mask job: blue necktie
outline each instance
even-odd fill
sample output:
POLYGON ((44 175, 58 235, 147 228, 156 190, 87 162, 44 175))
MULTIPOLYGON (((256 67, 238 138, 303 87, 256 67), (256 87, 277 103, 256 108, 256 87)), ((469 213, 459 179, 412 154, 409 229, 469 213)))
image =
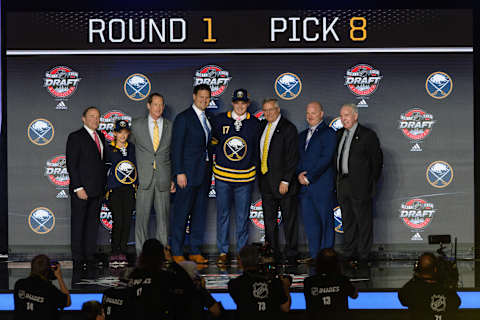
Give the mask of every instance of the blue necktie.
POLYGON ((211 131, 209 127, 208 126, 205 114, 203 111, 201 114, 201 120, 202 126, 206 134, 206 143, 207 149, 205 150, 206 156, 206 161, 209 161, 208 152, 208 143, 210 139, 210 135, 211 131))

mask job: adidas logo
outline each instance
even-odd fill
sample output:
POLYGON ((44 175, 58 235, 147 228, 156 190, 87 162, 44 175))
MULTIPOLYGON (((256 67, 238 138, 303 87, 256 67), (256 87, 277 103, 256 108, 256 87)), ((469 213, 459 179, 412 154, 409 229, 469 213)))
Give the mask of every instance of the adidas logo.
POLYGON ((57 104, 56 109, 59 110, 67 110, 68 108, 64 102, 62 101, 61 101, 57 104))
POLYGON ((419 241, 423 240, 423 239, 419 233, 418 232, 414 234, 411 238, 411 240, 415 241, 419 241))
POLYGON ((410 151, 413 152, 421 152, 422 150, 422 149, 418 143, 417 143, 413 145, 410 151))
POLYGON ((68 198, 68 196, 65 190, 61 190, 57 195, 56 198, 59 199, 64 199, 68 198))
POLYGON ((216 196, 216 191, 214 188, 210 190, 209 193, 209 198, 215 198, 216 196))
POLYGON ((366 99, 362 99, 357 105, 357 107, 368 107, 368 105, 366 101, 364 100, 366 99))

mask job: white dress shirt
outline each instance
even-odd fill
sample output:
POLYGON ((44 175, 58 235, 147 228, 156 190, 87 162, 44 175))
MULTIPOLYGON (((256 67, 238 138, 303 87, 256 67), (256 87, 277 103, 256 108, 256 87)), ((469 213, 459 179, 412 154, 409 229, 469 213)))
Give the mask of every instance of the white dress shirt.
MULTIPOLYGON (((203 125, 202 114, 204 116, 208 127, 211 133, 211 126, 205 114, 205 112, 200 109, 194 104, 192 104, 192 107, 196 114, 201 124, 201 125, 203 129, 203 125)), ((208 146, 208 133, 204 128, 206 143, 208 146)))
POLYGON ((156 121, 159 129, 159 143, 161 140, 163 128, 163 117, 158 118, 157 120, 154 120, 149 113, 148 120, 148 126, 150 135, 152 142, 152 147, 154 142, 153 140, 154 132, 154 122, 156 121))

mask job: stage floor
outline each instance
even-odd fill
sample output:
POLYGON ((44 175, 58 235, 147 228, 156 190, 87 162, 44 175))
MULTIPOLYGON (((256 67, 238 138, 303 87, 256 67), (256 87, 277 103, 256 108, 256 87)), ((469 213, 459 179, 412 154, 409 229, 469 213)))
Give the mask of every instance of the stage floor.
MULTIPOLYGON (((392 290, 398 289, 411 278, 414 260, 385 260, 372 261, 371 267, 366 267, 355 270, 344 268, 344 273, 349 276, 356 287, 361 291, 392 290)), ((101 292, 108 288, 117 285, 118 277, 124 270, 120 268, 112 269, 107 266, 91 268, 87 271, 73 270, 71 261, 60 261, 64 278, 67 285, 74 292, 101 292)), ((207 288, 215 292, 226 292, 228 280, 241 274, 237 261, 233 260, 230 265, 224 268, 219 268, 215 263, 217 256, 210 255, 208 264, 198 269, 199 274, 206 279, 207 288)), ((0 264, 0 290, 5 291, 12 290, 16 281, 21 278, 27 277, 30 271, 30 261, 18 261, 2 260, 0 264)), ((301 264, 297 266, 281 266, 276 269, 278 273, 291 275, 293 279, 292 291, 303 291, 303 279, 313 273, 313 266, 301 264)), ((471 261, 457 261, 460 277, 459 290, 475 288, 475 262, 471 261)))

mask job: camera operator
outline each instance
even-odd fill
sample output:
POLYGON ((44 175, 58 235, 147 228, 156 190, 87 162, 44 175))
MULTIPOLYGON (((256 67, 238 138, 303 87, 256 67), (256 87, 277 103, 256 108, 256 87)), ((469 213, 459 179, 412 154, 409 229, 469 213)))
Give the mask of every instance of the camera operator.
POLYGON ((62 309, 71 305, 71 301, 69 292, 62 277, 61 268, 59 263, 52 264, 46 255, 38 255, 31 261, 31 272, 29 277, 16 281, 14 289, 14 302, 15 306, 14 319, 18 320, 29 319, 59 319, 58 308, 62 309), (58 280, 59 289, 50 282, 55 279, 58 280))
POLYGON ((304 280, 304 292, 308 319, 347 319, 348 304, 348 296, 356 299, 358 296, 358 290, 350 283, 349 279, 341 274, 337 254, 332 248, 325 248, 320 251, 316 258, 316 275, 308 277, 304 280))
POLYGON ((260 272, 260 262, 258 248, 252 245, 247 245, 239 252, 240 265, 244 272, 238 277, 229 281, 228 286, 229 293, 237 306, 237 319, 272 319, 282 313, 290 311, 291 299, 289 289, 291 284, 289 278, 280 276, 278 277, 260 272))
POLYGON ((164 247, 157 239, 150 239, 145 241, 136 267, 129 276, 129 287, 134 291, 134 305, 135 319, 171 319, 175 318, 174 298, 173 291, 175 278, 172 273, 164 269, 165 256, 164 247))
POLYGON ((457 311, 460 304, 460 299, 454 288, 451 288, 438 277, 438 270, 437 259, 433 253, 423 253, 420 257, 418 263, 415 267, 414 277, 399 290, 398 295, 400 301, 402 305, 408 307, 411 319, 414 320, 418 319, 425 320, 429 319, 436 320, 444 320, 451 319, 457 311))

